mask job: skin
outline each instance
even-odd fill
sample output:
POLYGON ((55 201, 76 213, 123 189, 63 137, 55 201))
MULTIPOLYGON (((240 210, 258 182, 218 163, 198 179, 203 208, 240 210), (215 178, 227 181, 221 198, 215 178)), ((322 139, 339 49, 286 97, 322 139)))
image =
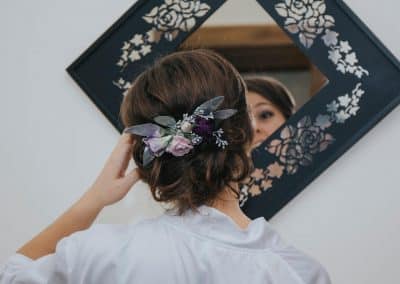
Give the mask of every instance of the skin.
MULTIPOLYGON (((78 201, 75 202, 69 209, 35 237, 20 248, 17 252, 26 256, 32 259, 37 259, 41 257, 55 252, 56 246, 59 240, 77 231, 85 230, 90 227, 102 209, 117 202, 122 199, 139 179, 136 168, 127 174, 127 169, 132 156, 132 139, 130 134, 123 133, 100 173, 94 182, 78 201)), ((224 213, 233 219, 240 229, 246 229, 251 220, 244 214, 240 208, 238 200, 231 191, 227 188, 209 205, 224 213)), ((231 185, 238 188, 238 184, 231 185)))
POLYGON ((275 105, 274 105, 268 100, 259 94, 254 92, 248 92, 246 95, 246 99, 253 117, 254 139, 252 144, 252 148, 256 147, 260 144, 278 129, 286 120, 284 116, 275 105))

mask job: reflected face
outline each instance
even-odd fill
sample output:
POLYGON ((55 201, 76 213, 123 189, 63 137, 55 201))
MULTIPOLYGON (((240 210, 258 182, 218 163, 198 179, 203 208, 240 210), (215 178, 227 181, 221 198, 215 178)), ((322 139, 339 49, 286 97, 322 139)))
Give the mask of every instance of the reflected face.
POLYGON ((246 97, 247 103, 251 111, 253 116, 254 138, 252 145, 253 149, 261 143, 280 127, 286 120, 285 116, 279 111, 279 109, 268 100, 257 93, 253 92, 247 92, 246 97))

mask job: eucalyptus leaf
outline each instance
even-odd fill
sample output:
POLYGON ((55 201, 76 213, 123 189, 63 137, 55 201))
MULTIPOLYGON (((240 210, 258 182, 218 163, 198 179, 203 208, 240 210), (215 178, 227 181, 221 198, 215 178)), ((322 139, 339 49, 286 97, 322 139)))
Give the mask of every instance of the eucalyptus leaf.
POLYGON ((145 166, 149 164, 152 160, 154 160, 155 157, 150 150, 149 147, 145 147, 143 154, 143 166, 145 166))
POLYGON ((129 133, 148 137, 158 137, 162 136, 165 132, 165 130, 161 127, 155 124, 151 123, 144 123, 146 124, 141 124, 132 126, 125 129, 124 130, 125 133, 129 133))
POLYGON ((221 120, 226 119, 230 117, 236 113, 238 111, 235 109, 222 109, 224 110, 219 110, 214 112, 214 117, 215 119, 219 119, 221 120))
POLYGON ((201 110, 204 110, 205 114, 207 114, 217 109, 220 105, 223 102, 224 98, 223 96, 217 96, 205 102, 196 108, 195 113, 196 113, 201 110))
POLYGON ((154 121, 161 125, 168 127, 173 127, 176 123, 175 119, 173 117, 169 116, 158 116, 154 118, 154 121))

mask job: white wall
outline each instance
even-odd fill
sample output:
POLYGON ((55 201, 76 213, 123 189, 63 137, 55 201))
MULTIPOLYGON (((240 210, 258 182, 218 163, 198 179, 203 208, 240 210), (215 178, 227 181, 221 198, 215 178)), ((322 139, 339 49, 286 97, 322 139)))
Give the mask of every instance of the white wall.
MULTIPOLYGON (((108 1, 104 0, 70 1, 23 1, 1 0, 0 5, 0 90, 2 98, 0 105, 0 176, 2 182, 0 204, 0 262, 52 221, 75 201, 93 181, 118 138, 119 134, 95 106, 63 70, 132 4, 132 0, 108 1)), ((328 268, 334 283, 370 284, 374 283, 399 283, 398 266, 400 255, 400 206, 400 195, 397 172, 399 152, 396 147, 400 144, 400 112, 398 107, 270 221, 287 240, 315 257, 328 268)), ((375 1, 371 0, 357 1, 347 1, 392 51, 400 58, 400 29, 396 20, 399 3, 394 0, 375 1)), ((133 222, 144 217, 158 215, 162 209, 151 200, 145 186, 138 184, 125 200, 103 212, 97 222, 133 222)))

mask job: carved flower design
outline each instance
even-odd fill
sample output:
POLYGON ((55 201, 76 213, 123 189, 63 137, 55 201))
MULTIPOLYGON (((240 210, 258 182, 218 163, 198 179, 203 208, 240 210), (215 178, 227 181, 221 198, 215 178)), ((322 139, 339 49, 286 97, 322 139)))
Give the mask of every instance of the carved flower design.
POLYGON ((343 124, 346 120, 352 116, 355 116, 360 108, 358 104, 361 98, 365 92, 361 87, 361 83, 358 83, 354 89, 352 90, 351 95, 347 94, 340 96, 336 99, 326 106, 327 110, 330 115, 330 121, 332 122, 339 123, 343 124))
POLYGON ((165 0, 165 3, 158 7, 155 7, 147 14, 143 18, 146 22, 155 26, 157 30, 164 32, 164 36, 167 40, 171 41, 175 39, 179 33, 179 30, 187 32, 191 30, 195 26, 196 22, 195 17, 202 17, 209 11, 210 7, 206 4, 202 3, 198 0, 191 1, 187 0, 165 0))
POLYGON ((266 150, 278 157, 280 162, 284 165, 285 169, 288 174, 295 174, 300 166, 307 166, 311 164, 313 159, 313 155, 326 149, 328 145, 332 143, 334 139, 330 134, 324 133, 323 129, 317 124, 312 124, 311 119, 307 116, 298 122, 297 127, 290 125, 286 126, 280 133, 280 139, 275 139, 267 146, 266 150))
POLYGON ((335 22, 333 17, 329 15, 325 15, 326 9, 325 1, 309 0, 286 0, 275 5, 275 9, 279 15, 286 18, 285 23, 285 27, 290 33, 297 34, 298 32, 300 42, 307 48, 311 47, 314 39, 326 29, 334 26, 335 22))

